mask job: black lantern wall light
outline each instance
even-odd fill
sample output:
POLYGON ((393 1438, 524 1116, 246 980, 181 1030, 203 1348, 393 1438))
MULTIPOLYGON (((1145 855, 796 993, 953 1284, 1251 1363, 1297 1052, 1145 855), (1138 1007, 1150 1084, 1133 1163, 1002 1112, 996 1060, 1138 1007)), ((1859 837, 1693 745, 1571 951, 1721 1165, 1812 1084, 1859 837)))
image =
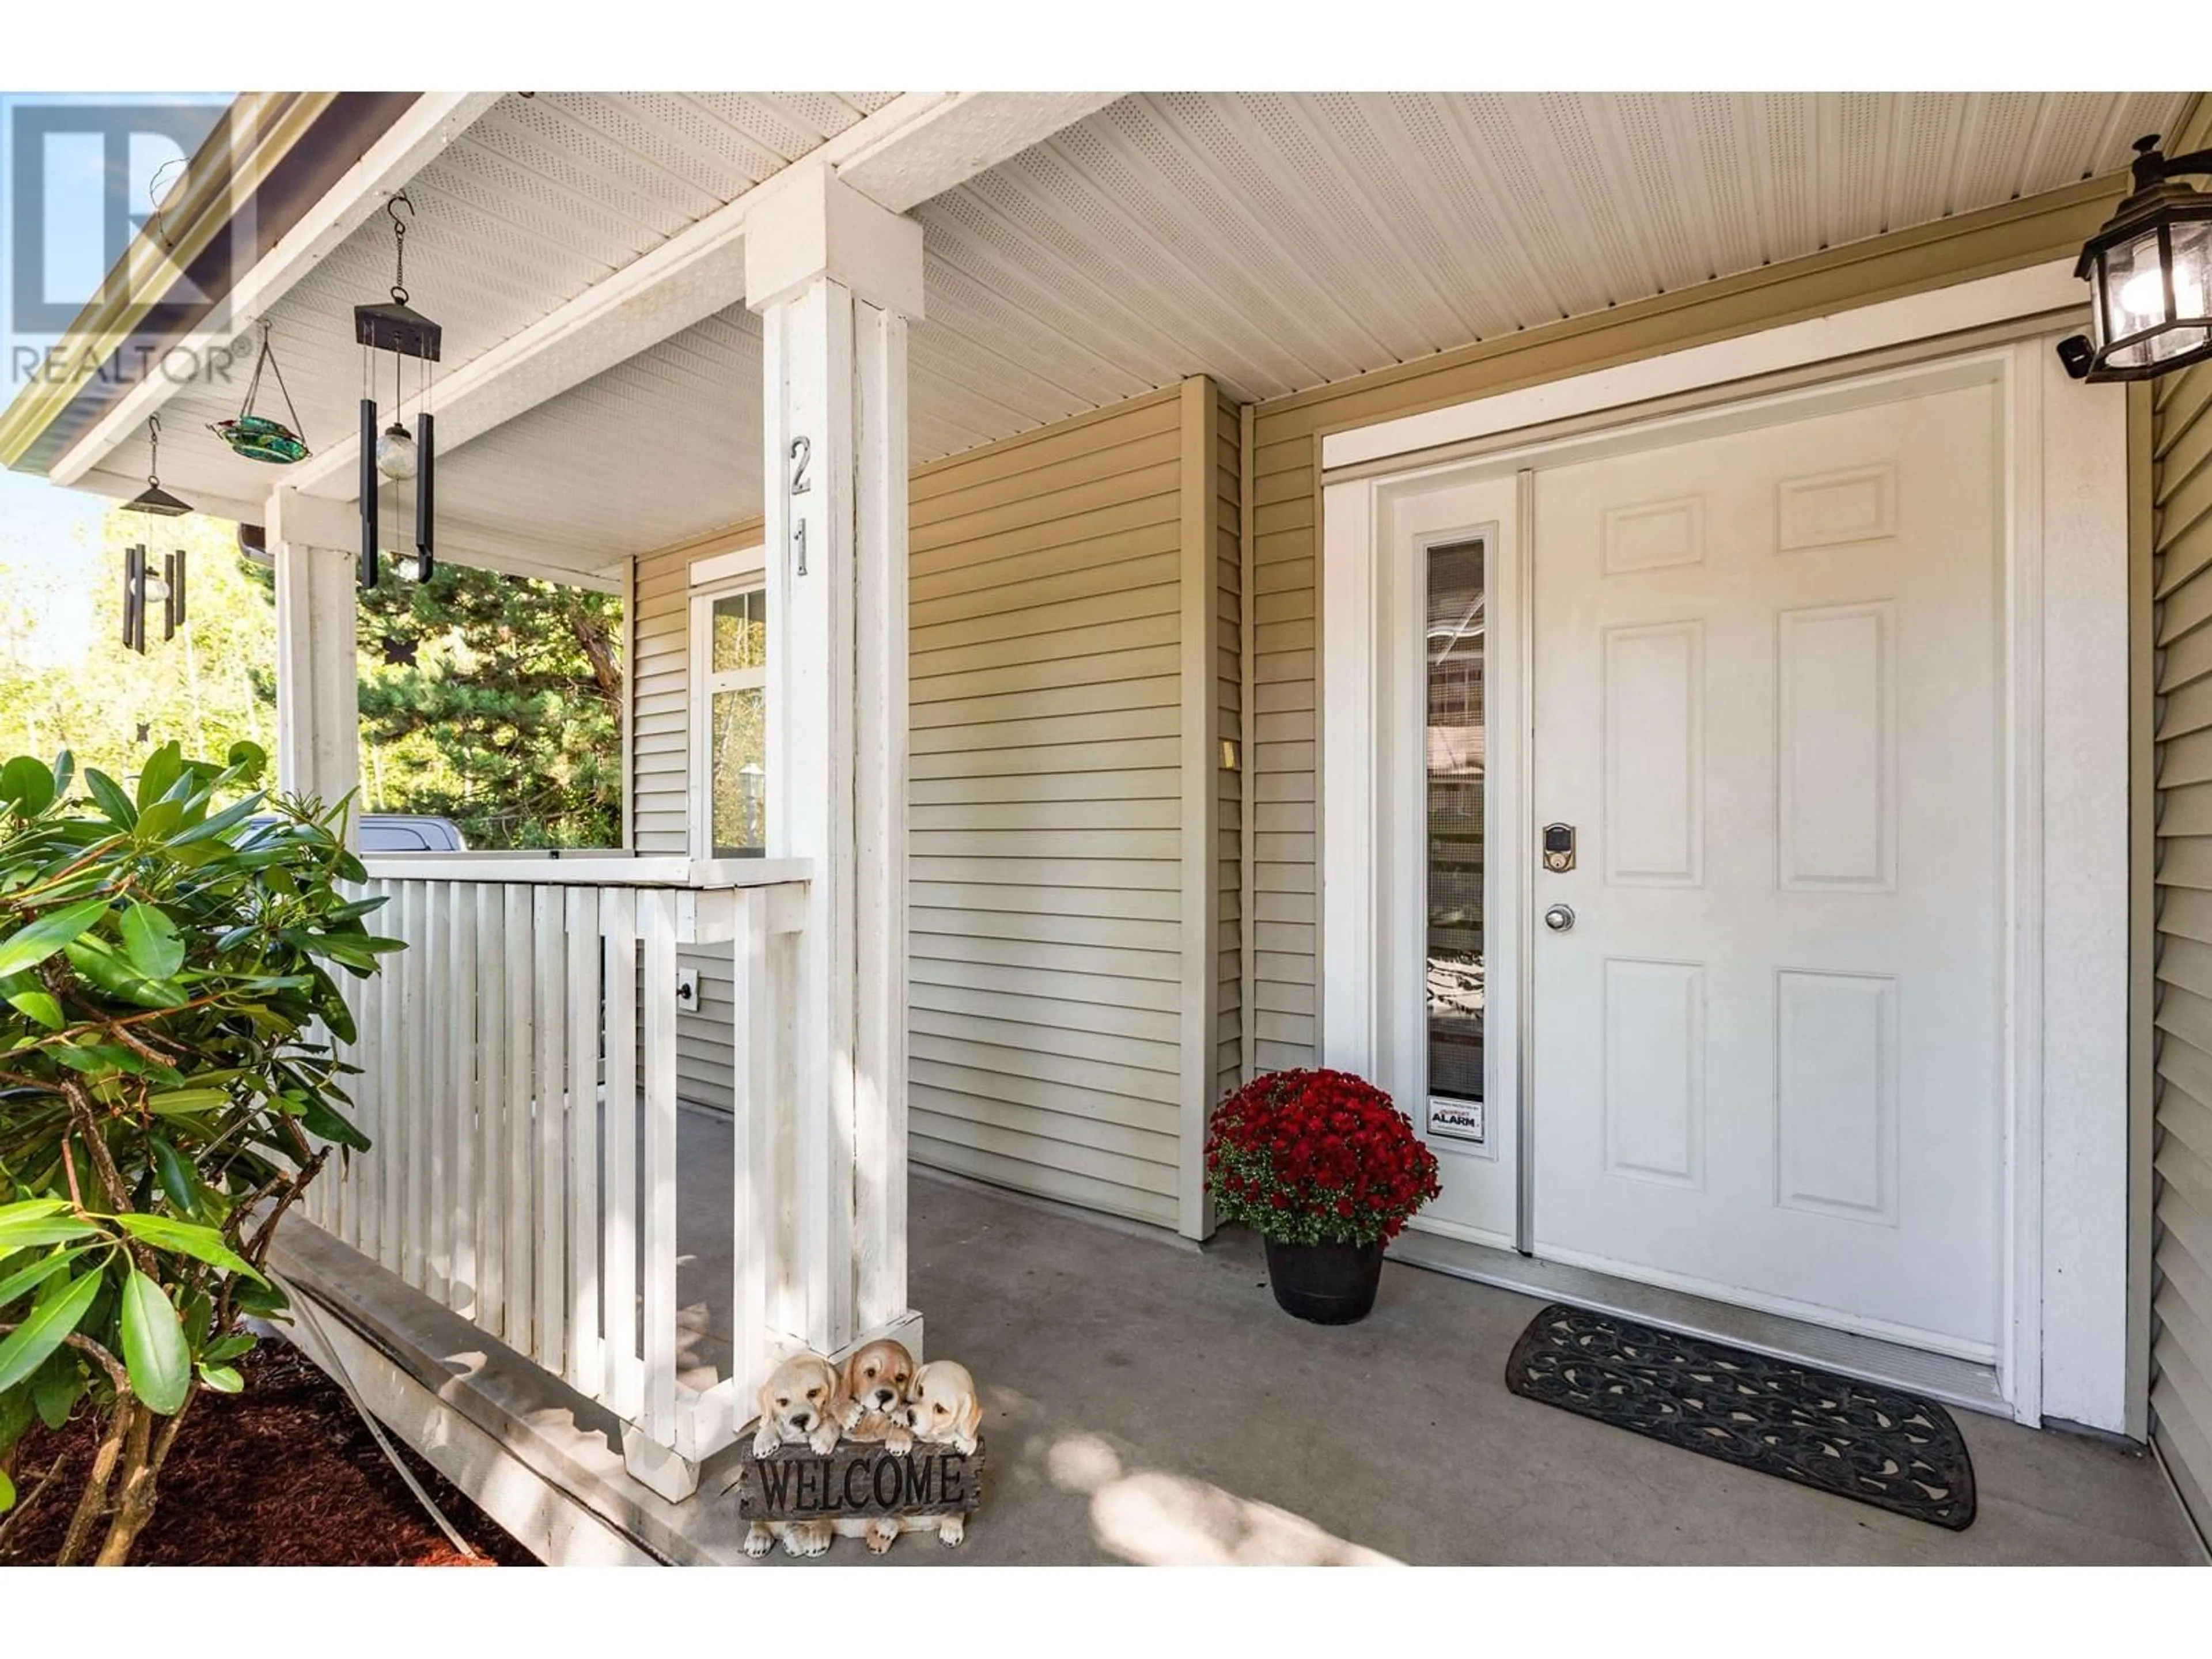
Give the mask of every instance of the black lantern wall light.
MULTIPOLYGON (((162 554, 163 574, 158 578, 151 575, 147 545, 142 542, 125 550, 123 615, 123 645, 143 655, 146 650, 146 617, 149 603, 157 600, 163 605, 163 640, 172 639, 185 620, 185 555, 181 549, 162 554)), ((147 489, 124 505, 122 509, 154 518, 174 518, 192 512, 191 506, 161 487, 158 473, 159 416, 149 420, 149 468, 147 489)))
POLYGON ((398 210, 414 215, 412 201, 402 191, 386 204, 394 234, 395 277, 388 301, 355 307, 356 336, 362 349, 363 380, 360 413, 359 490, 362 535, 358 580, 364 588, 377 585, 381 558, 379 513, 380 495, 388 483, 396 505, 400 486, 412 481, 415 488, 414 574, 427 581, 435 572, 433 549, 434 443, 431 396, 441 343, 441 325, 411 308, 404 279, 404 240, 409 229, 398 210), (395 398, 390 426, 380 428, 380 416, 374 397, 381 354, 390 353, 395 398), (416 362, 415 396, 417 413, 412 434, 404 424, 406 363, 416 362))
POLYGON ((2212 175, 2212 149, 2168 157, 2160 153, 2157 134, 2136 141, 2131 191, 2084 247, 2075 274, 2092 287, 2092 332, 2063 340, 2056 349, 2069 374, 2077 380, 2100 381, 2149 379, 2212 357, 2212 198, 2180 180, 2179 174, 2212 175))

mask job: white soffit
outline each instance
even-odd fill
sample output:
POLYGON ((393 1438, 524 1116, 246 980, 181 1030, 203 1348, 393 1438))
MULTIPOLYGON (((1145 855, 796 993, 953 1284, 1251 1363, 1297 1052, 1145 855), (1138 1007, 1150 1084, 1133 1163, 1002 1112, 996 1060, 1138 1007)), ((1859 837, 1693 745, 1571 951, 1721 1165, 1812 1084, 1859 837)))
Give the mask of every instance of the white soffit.
MULTIPOLYGON (((406 283, 414 304, 445 330, 440 376, 448 375, 895 99, 897 94, 544 93, 506 95, 405 185, 416 210, 406 240, 406 283)), ((353 305, 385 298, 393 279, 392 222, 381 209, 270 310, 273 345, 307 436, 319 450, 352 435, 362 386, 362 355, 350 332, 353 305)), ((163 406, 163 483, 180 495, 255 501, 283 479, 278 469, 234 456, 203 427, 236 413, 251 365, 251 346, 231 381, 182 387, 163 406)), ((138 477, 148 469, 143 430, 100 462, 101 472, 138 477)), ((283 416, 283 399, 273 384, 264 384, 261 408, 283 416)), ((372 389, 382 406, 392 401, 388 380, 372 389)), ((536 530, 535 516, 519 521, 524 537, 536 530)))
MULTIPOLYGON (((1261 400, 2120 170, 2137 135, 2172 126, 2186 94, 1164 94, 1123 97, 914 210, 925 227, 927 319, 910 330, 910 458, 920 464, 1208 372, 1240 401, 1261 400)), ((417 177, 407 273, 416 305, 446 325, 447 375, 895 98, 892 94, 509 94, 417 177)), ((441 513, 459 533, 585 566, 705 534, 760 513, 758 327, 733 294, 731 307, 453 451, 441 465, 441 513)), ((310 439, 327 447, 351 434, 361 369, 346 316, 390 284, 390 224, 380 212, 275 307, 276 344, 310 439)), ((165 410, 164 481, 181 495, 256 501, 276 479, 194 428, 234 412, 240 384, 186 389, 165 410)), ((102 464, 110 481, 145 471, 143 435, 102 464)))

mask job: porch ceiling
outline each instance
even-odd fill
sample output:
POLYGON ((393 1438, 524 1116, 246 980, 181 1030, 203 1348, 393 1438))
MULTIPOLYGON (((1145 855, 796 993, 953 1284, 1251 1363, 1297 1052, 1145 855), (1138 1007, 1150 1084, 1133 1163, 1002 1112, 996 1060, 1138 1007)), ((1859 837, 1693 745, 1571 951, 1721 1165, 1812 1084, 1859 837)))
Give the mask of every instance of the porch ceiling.
MULTIPOLYGON (((926 228, 927 318, 910 332, 911 453, 917 463, 1000 439, 1205 372, 1243 401, 1270 398, 2118 171, 2136 136, 2172 125, 2186 94, 1130 94, 913 210, 926 228)), ((447 329, 447 375, 888 101, 892 94, 588 94, 507 95, 409 186, 419 210, 409 251, 409 288, 447 329)), ((441 507, 458 533, 581 568, 705 534, 760 512, 758 325, 734 294, 730 307, 449 453, 441 470, 441 507)), ((309 436, 328 446, 349 434, 361 377, 346 312, 390 284, 390 225, 380 212, 273 309, 276 344, 309 436)), ((258 500, 273 476, 185 430, 235 411, 234 390, 194 388, 171 401, 164 479, 181 493, 258 500)), ((103 463, 111 475, 143 474, 143 435, 103 463)), ((330 479, 314 492, 349 495, 350 479, 330 479)))

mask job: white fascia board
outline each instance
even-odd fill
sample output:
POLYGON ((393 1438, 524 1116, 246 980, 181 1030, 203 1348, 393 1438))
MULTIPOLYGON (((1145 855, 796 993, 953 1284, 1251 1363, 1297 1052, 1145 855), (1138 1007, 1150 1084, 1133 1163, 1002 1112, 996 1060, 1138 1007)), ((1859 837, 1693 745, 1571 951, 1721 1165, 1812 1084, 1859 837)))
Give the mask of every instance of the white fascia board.
MULTIPOLYGON (((242 277, 224 299, 220 313, 228 320, 225 338, 240 332, 248 320, 260 316, 313 270, 448 144, 497 101, 497 93, 432 93, 422 94, 242 277)), ((185 382, 151 374, 137 383, 58 458, 47 474, 52 483, 76 488, 119 445, 137 432, 185 382)))
POLYGON ((1357 465, 1623 407, 1654 399, 2023 318, 2086 310, 2087 296, 2069 260, 2059 260, 1893 301, 1887 301, 1497 394, 1428 411, 1324 435, 1322 462, 1325 470, 1357 465))

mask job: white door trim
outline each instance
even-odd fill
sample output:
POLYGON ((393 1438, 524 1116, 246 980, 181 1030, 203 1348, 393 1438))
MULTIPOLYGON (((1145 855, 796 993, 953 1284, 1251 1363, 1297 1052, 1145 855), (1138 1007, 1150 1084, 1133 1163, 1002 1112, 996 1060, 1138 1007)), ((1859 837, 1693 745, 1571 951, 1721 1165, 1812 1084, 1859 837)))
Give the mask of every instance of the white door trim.
POLYGON ((1754 374, 2055 311, 2061 298, 2048 267, 1866 308, 1875 326, 1848 325, 1854 313, 1668 356, 1665 377, 1636 376, 1631 365, 1325 439, 1324 463, 1342 465, 1703 387, 1717 391, 1711 408, 1579 436, 1405 471, 1326 483, 1323 495, 1320 1013, 1325 1063, 1371 1066, 1389 1018, 1375 1003, 1376 925, 1389 897, 1384 813, 1392 792, 1376 740, 1381 507, 1386 491, 1419 478, 1494 477, 1575 449, 1619 444, 1729 413, 1753 419, 1788 400, 1897 397, 1957 375, 2002 382, 2004 409, 2004 978, 2005 1206, 1999 1376, 2014 1416, 2031 1424, 2051 1414, 2113 1430, 2124 1422, 2124 1334, 2095 1310, 2125 1308, 2124 1002, 2114 1018, 2100 976, 2124 985, 2126 852, 2124 778, 2104 814, 2051 802, 2043 758, 2054 742, 2068 764, 2065 790, 2081 789, 2075 757, 2125 754, 2125 465, 2082 466, 2073 455, 2124 456, 2124 398, 2065 380, 2040 337, 1911 367, 1852 378, 1846 364, 1820 385, 1729 404, 1722 388, 1754 374), (2108 617, 2051 614, 2046 602, 2045 555, 2067 569, 2067 605, 2079 605, 2084 570, 2112 587, 2122 649, 2108 659, 2108 617), (2045 930, 2045 858, 2094 902, 2069 902, 2065 938, 2045 930), (2074 1079, 2059 1124, 2045 1122, 2045 1058, 2074 1079), (2063 1348, 2063 1397, 2045 1399, 2045 1351, 2063 1348), (2046 1206, 2046 1138, 2065 1145, 2046 1206), (2096 919, 2109 908, 2117 959, 2096 919), (2063 846, 2046 839, 2046 820, 2063 830, 2063 846), (2047 705, 2046 678, 2063 692, 2047 705))
POLYGON ((1323 435, 1321 462, 1325 471, 1365 464, 1774 374, 2021 319, 2084 312, 2087 300, 2070 260, 2061 260, 1506 392, 1457 404, 1323 435))

